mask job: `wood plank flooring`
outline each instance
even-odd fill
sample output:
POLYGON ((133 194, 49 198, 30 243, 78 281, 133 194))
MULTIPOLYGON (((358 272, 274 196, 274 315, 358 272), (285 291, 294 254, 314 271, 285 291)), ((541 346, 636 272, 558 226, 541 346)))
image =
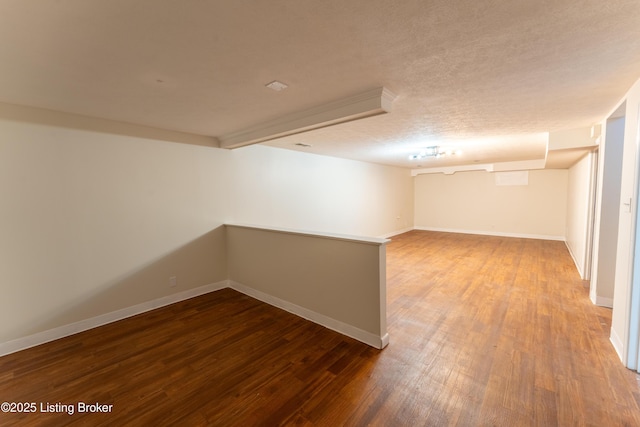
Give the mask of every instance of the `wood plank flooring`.
POLYGON ((388 319, 391 344, 382 352, 231 290, 223 290, 0 358, 0 401, 56 404, 99 403, 113 405, 111 413, 0 413, 0 425, 97 425, 342 426, 640 426, 640 391, 636 374, 622 366, 609 342, 610 310, 589 303, 587 283, 581 281, 563 242, 413 231, 394 238, 388 247, 388 319))

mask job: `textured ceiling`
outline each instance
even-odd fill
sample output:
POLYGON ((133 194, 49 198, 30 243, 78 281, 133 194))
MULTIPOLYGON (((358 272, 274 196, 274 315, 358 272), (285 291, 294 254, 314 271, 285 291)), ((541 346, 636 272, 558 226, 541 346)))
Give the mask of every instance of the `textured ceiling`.
POLYGON ((420 146, 435 145, 462 149, 462 155, 429 162, 469 163, 535 159, 546 156, 543 133, 592 125, 604 117, 640 75, 640 2, 611 0, 497 1, 406 0, 397 2, 371 0, 171 1, 144 0, 0 0, 0 102, 31 106, 204 135, 219 136, 378 87, 386 87, 397 95, 391 113, 271 141, 267 144, 299 150, 295 143, 312 144, 304 151, 414 168, 407 156, 420 146), (284 92, 274 92, 263 86, 276 79, 290 85, 284 92))

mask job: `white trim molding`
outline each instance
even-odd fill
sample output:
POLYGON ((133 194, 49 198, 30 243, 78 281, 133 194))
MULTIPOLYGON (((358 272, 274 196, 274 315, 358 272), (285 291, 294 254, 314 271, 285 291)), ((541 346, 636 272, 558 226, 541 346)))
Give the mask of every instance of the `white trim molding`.
POLYGON ((595 301, 593 301, 595 305, 604 307, 609 308, 613 308, 613 298, 602 297, 596 295, 595 297, 595 301))
POLYGON ((233 149, 311 130, 360 119, 390 112, 395 95, 383 86, 369 91, 302 111, 280 117, 270 121, 232 133, 223 135, 218 138, 222 148, 233 149))
POLYGON ((72 335, 146 312, 162 307, 199 296, 208 293, 223 289, 228 287, 228 280, 224 280, 219 282, 206 285, 159 298, 132 306, 76 322, 33 334, 28 336, 5 342, 0 344, 0 357, 9 354, 72 335))
POLYGON ((383 349, 389 342, 389 337, 387 333, 381 336, 363 330, 356 327, 331 318, 308 309, 265 293, 254 289, 243 284, 230 280, 229 287, 235 290, 265 303, 281 309, 339 333, 350 337, 378 349, 383 349))
POLYGON ((623 364, 627 367, 627 362, 625 357, 624 356, 624 348, 623 343, 622 341, 613 328, 611 328, 610 335, 610 341, 623 364))
POLYGON ((239 223, 227 222, 223 225, 226 227, 233 227, 259 230, 263 231, 297 235, 347 241, 351 241, 363 244, 370 244, 379 245, 388 243, 387 238, 372 237, 330 233, 315 231, 301 230, 285 228, 239 223))
POLYGON ((565 245, 567 248, 576 268, 582 280, 585 280, 583 271, 577 260, 571 247, 569 243, 565 239, 565 245))
POLYGON ((424 227, 418 226, 413 228, 416 230, 455 233, 493 236, 506 237, 522 238, 543 240, 566 241, 564 236, 542 235, 532 234, 514 233, 491 231, 468 230, 460 229, 454 229, 430 227, 424 227))
POLYGON ((283 300, 230 280, 224 280, 219 282, 213 283, 149 301, 94 317, 33 334, 28 336, 5 342, 0 344, 0 357, 95 328, 182 301, 227 288, 233 289, 250 297, 286 311, 339 333, 350 337, 381 350, 389 344, 389 337, 387 333, 381 337, 353 326, 283 300))
POLYGON ((448 175, 463 171, 476 171, 483 170, 487 172, 514 171, 527 171, 531 170, 544 169, 546 164, 546 154, 544 158, 540 159, 492 163, 463 165, 425 168, 415 169, 411 169, 411 175, 414 177, 421 174, 431 174, 440 173, 448 175))
POLYGON ((378 237, 382 239, 388 239, 395 236, 409 232, 414 230, 413 226, 408 228, 406 228, 399 230, 398 230, 379 236, 378 237))

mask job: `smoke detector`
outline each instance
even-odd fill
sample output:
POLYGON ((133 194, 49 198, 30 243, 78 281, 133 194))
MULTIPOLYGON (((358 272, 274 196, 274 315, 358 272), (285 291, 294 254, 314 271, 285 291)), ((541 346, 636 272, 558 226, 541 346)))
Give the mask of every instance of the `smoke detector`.
POLYGON ((275 80, 265 85, 266 87, 278 92, 283 90, 287 88, 289 86, 284 83, 275 80))

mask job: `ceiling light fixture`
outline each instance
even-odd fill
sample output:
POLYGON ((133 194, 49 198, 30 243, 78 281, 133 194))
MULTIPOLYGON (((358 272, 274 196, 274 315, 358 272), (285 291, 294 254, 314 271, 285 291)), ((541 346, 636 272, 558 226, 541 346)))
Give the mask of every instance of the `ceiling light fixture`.
POLYGON ((436 158, 447 156, 458 155, 462 154, 462 150, 443 149, 438 146, 430 146, 422 149, 419 153, 409 155, 409 160, 418 160, 431 157, 436 158))

